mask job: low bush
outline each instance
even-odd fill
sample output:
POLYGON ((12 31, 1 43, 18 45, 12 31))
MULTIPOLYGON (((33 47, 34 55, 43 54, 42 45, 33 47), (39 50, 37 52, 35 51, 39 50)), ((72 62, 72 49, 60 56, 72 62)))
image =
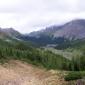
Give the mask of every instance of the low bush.
POLYGON ((79 71, 74 71, 70 72, 66 75, 65 75, 64 79, 67 81, 75 80, 80 79, 81 79, 85 76, 85 72, 79 71))

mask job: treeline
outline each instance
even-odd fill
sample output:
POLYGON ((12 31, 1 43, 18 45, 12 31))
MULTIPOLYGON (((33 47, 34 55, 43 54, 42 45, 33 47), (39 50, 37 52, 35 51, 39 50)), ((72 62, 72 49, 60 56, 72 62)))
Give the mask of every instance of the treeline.
POLYGON ((72 58, 72 60, 70 64, 70 70, 75 71, 84 71, 85 69, 85 56, 83 54, 82 56, 78 56, 75 58, 76 57, 72 58))
POLYGON ((45 51, 41 49, 35 48, 31 46, 29 46, 25 44, 21 43, 17 43, 17 44, 12 47, 13 46, 5 46, 7 45, 3 46, 0 45, 0 62, 3 63, 8 61, 12 59, 26 61, 26 62, 41 66, 42 66, 48 69, 67 69, 63 67, 67 66, 67 63, 70 61, 65 58, 59 55, 57 55, 49 51, 45 51))
POLYGON ((25 61, 32 64, 42 66, 48 69, 54 69, 69 70, 75 71, 78 70, 85 70, 85 58, 84 56, 80 57, 77 57, 75 60, 74 58, 71 60, 69 60, 60 55, 55 54, 49 51, 46 51, 42 49, 35 48, 31 46, 27 45, 23 43, 20 43, 20 42, 12 46, 7 45, 6 47, 6 45, 4 46, 0 44, 0 62, 2 63, 7 62, 12 59, 25 61))
POLYGON ((85 40, 72 40, 74 41, 65 40, 65 42, 61 43, 60 43, 54 48, 56 49, 63 50, 69 48, 78 49, 82 51, 85 51, 85 40))

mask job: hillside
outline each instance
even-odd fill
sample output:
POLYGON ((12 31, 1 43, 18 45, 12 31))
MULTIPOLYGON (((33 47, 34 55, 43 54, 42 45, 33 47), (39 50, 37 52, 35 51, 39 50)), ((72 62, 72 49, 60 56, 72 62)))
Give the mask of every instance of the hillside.
POLYGON ((65 24, 64 25, 61 30, 58 31, 54 33, 54 37, 63 37, 69 39, 70 40, 74 39, 72 40, 81 39, 85 38, 85 20, 74 20, 65 24))
POLYGON ((10 85, 8 84, 13 85, 47 85, 49 84, 56 85, 57 82, 60 85, 65 82, 63 77, 60 80, 60 76, 57 75, 49 71, 51 70, 46 71, 48 70, 46 69, 62 69, 62 63, 64 62, 68 62, 68 60, 59 55, 56 55, 48 51, 45 51, 39 48, 32 47, 34 46, 28 42, 14 38, 12 38, 14 37, 9 35, 4 32, 1 33, 6 37, 2 37, 0 40, 0 85, 10 85), (62 82, 59 81, 62 80, 62 82))
POLYGON ((12 59, 15 60, 19 60, 27 62, 33 64, 37 66, 45 67, 45 68, 49 69, 53 68, 54 69, 58 68, 59 69, 63 69, 63 64, 64 62, 68 63, 70 61, 68 60, 62 56, 56 54, 56 55, 53 53, 49 51, 45 51, 42 49, 34 47, 31 43, 25 41, 14 39, 9 40, 11 41, 7 41, 3 38, 4 39, 0 39, 0 63, 4 63, 7 62, 12 59))
POLYGON ((8 62, 10 63, 5 63, 2 67, 0 64, 0 85, 50 85, 48 84, 53 85, 62 85, 66 83, 63 78, 62 76, 64 73, 62 75, 60 71, 55 71, 51 70, 47 71, 47 70, 42 68, 38 68, 30 64, 24 63, 19 61, 15 61, 11 60, 11 61, 8 62))
POLYGON ((22 34, 12 28, 0 28, 0 38, 5 39, 3 38, 7 38, 12 39, 10 38, 15 39, 17 38, 17 37, 22 35, 22 34))
POLYGON ((55 26, 57 25, 47 27, 46 29, 35 32, 33 32, 27 35, 27 34, 23 36, 19 37, 25 40, 27 40, 31 41, 35 43, 37 43, 41 45, 56 44, 63 44, 61 43, 70 41, 74 40, 72 41, 77 40, 82 40, 80 39, 84 40, 85 38, 85 20, 83 19, 76 19, 78 20, 73 20, 64 24, 60 26, 55 26))

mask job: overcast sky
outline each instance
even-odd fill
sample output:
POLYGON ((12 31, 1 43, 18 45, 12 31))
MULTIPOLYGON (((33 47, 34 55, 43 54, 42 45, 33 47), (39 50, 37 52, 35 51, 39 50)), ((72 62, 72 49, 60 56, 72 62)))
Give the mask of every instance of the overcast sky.
POLYGON ((38 30, 46 27, 47 26, 55 24, 58 25, 64 23, 73 19, 82 18, 84 18, 85 20, 85 0, 0 0, 0 27, 6 28, 7 27, 12 27, 19 31, 23 33, 28 33, 32 31, 38 30))

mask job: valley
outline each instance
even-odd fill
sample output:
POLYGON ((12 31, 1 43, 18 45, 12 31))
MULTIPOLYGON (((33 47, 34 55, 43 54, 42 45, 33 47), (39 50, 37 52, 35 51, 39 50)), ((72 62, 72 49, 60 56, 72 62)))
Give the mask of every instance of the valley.
POLYGON ((52 53, 58 54, 70 60, 74 57, 81 56, 83 55, 83 52, 79 50, 73 49, 75 50, 70 49, 60 50, 50 47, 46 48, 43 49, 47 50, 54 52, 52 53))
POLYGON ((63 25, 59 26, 54 26, 46 27, 46 29, 30 33, 31 34, 23 34, 11 28, 4 29, 0 28, 0 85, 75 85, 77 81, 84 80, 85 74, 85 33, 85 20, 81 20, 81 19, 79 20, 73 20, 63 25))
POLYGON ((0 3, 0 85, 85 85, 85 0, 1 0, 0 3))

